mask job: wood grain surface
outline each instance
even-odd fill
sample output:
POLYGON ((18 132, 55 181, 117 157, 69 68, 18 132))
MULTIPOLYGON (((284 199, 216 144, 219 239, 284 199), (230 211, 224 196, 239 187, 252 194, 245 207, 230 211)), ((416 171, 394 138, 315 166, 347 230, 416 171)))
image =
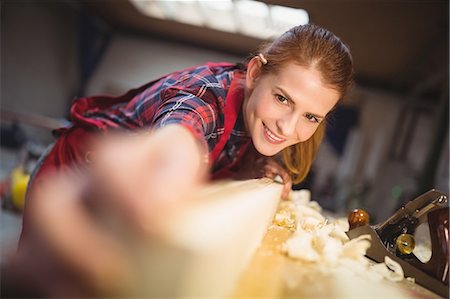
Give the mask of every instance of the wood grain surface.
POLYGON ((255 253, 248 266, 243 273, 231 297, 235 299, 240 298, 442 298, 419 285, 407 281, 395 282, 384 280, 380 283, 375 283, 361 280, 357 278, 334 277, 330 275, 319 273, 310 265, 296 261, 289 257, 280 250, 280 246, 292 235, 292 231, 282 227, 271 225, 267 231, 261 245, 255 253))

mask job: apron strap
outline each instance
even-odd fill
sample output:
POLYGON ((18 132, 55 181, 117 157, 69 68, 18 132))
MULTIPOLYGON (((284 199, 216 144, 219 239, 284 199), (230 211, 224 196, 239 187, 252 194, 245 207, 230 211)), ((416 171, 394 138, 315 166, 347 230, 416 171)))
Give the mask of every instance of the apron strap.
POLYGON ((216 160, 223 149, 231 134, 231 132, 236 122, 242 103, 244 96, 244 91, 239 84, 239 82, 242 77, 241 73, 236 73, 231 84, 229 91, 227 95, 224 110, 224 132, 220 137, 219 141, 209 155, 212 164, 216 160))
MULTIPOLYGON (((244 97, 244 90, 240 84, 243 74, 241 73, 236 73, 235 77, 232 82, 226 98, 226 102, 224 110, 224 131, 210 155, 211 166, 216 161, 228 140, 234 127, 240 111, 244 97)), ((242 157, 246 151, 247 148, 250 143, 250 140, 242 145, 239 153, 234 162, 219 170, 212 174, 211 179, 222 179, 230 176, 231 170, 242 157)))

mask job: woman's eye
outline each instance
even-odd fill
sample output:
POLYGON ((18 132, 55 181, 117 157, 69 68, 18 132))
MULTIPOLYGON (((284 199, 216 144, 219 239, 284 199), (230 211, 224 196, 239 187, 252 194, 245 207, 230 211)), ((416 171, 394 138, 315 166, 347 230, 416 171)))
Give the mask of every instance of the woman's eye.
POLYGON ((318 118, 311 114, 307 113, 305 116, 308 120, 315 123, 319 123, 319 122, 318 118))
POLYGON ((276 99, 281 103, 284 104, 288 104, 288 99, 281 95, 276 95, 276 99))

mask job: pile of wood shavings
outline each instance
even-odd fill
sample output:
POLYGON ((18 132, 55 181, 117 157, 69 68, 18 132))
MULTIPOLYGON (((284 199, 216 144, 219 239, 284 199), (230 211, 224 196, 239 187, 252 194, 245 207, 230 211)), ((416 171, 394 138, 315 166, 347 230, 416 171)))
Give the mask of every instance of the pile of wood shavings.
POLYGON ((274 218, 273 224, 287 228, 293 231, 292 236, 282 245, 281 250, 300 265, 295 271, 287 276, 287 283, 293 288, 297 287, 300 281, 302 285, 302 291, 304 295, 321 295, 330 296, 329 292, 317 294, 317 290, 311 293, 303 286, 308 285, 309 289, 314 288, 318 281, 325 282, 329 285, 341 285, 337 288, 327 289, 340 296, 348 296, 343 287, 348 281, 358 281, 356 286, 352 284, 352 288, 363 288, 377 295, 393 295, 394 291, 385 289, 382 294, 376 286, 384 280, 396 282, 404 280, 404 274, 400 265, 387 256, 384 263, 375 264, 365 257, 366 252, 370 245, 370 235, 364 235, 350 241, 346 233, 349 228, 347 218, 327 219, 322 213, 322 209, 318 203, 310 200, 310 192, 307 190, 291 191, 289 200, 281 203, 279 209, 274 218))

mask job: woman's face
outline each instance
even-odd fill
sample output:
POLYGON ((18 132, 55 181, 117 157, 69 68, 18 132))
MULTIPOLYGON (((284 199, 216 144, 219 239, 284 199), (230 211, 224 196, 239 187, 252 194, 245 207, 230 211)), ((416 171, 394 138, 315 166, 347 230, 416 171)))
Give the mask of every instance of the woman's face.
POLYGON ((278 74, 260 75, 261 61, 256 57, 249 62, 246 80, 246 97, 243 107, 245 125, 258 152, 265 156, 273 156, 289 146, 308 140, 316 130, 327 114, 337 102, 340 96, 338 92, 323 83, 319 71, 313 68, 308 68, 294 64, 288 64, 280 70, 278 74))

